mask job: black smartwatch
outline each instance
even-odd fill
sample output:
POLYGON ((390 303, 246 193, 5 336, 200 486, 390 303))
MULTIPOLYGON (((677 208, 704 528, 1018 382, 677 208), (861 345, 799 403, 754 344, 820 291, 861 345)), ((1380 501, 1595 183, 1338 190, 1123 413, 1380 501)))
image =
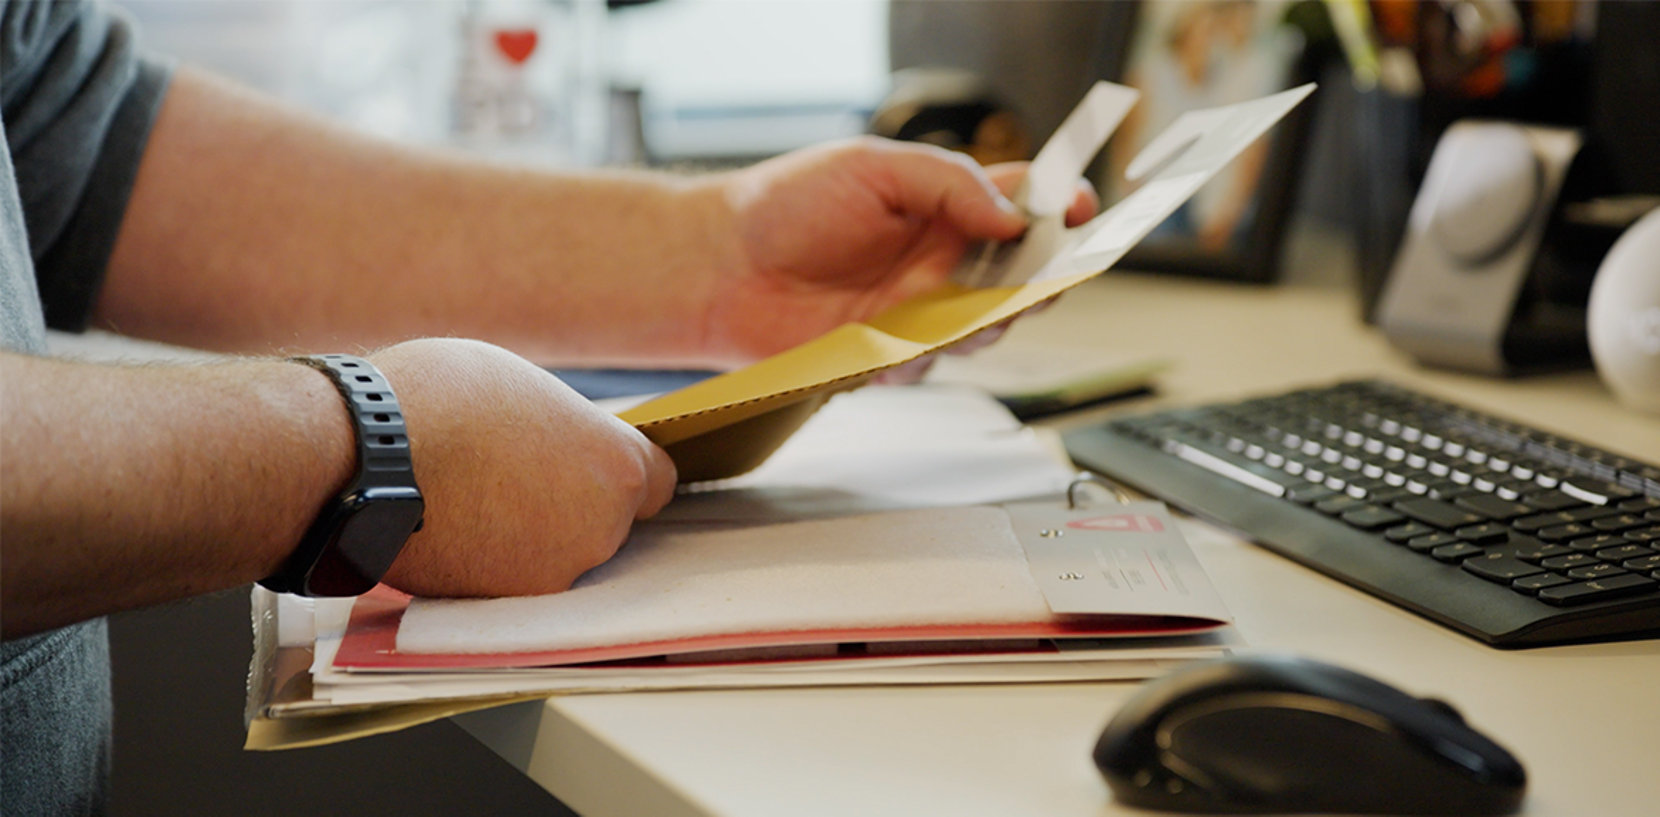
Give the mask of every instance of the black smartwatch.
POLYGON ((342 493, 322 510, 280 572, 258 582, 272 591, 326 597, 362 595, 379 583, 409 538, 423 523, 424 503, 414 476, 406 427, 397 399, 383 375, 368 361, 349 355, 331 354, 291 359, 327 373, 345 399, 353 423, 358 452, 358 472, 342 493))

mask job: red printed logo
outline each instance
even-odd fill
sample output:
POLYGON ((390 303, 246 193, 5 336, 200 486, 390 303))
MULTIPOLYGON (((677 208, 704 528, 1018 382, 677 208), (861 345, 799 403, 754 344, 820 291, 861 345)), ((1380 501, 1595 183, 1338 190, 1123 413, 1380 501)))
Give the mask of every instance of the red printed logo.
POLYGON ((1156 517, 1144 514, 1120 514, 1110 516, 1096 517, 1068 522, 1067 527, 1078 529, 1117 532, 1160 532, 1164 529, 1161 521, 1156 517))
POLYGON ((515 66, 525 63, 536 49, 539 37, 537 29, 503 29, 495 31, 494 38, 498 50, 515 66))

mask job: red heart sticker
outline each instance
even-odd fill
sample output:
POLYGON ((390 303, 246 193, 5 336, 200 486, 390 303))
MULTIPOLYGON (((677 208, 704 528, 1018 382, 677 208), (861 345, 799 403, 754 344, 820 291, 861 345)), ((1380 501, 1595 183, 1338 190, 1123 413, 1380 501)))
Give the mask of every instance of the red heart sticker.
POLYGON ((1120 514, 1116 515, 1077 520, 1067 523, 1067 527, 1077 529, 1119 532, 1160 532, 1164 529, 1161 521, 1156 517, 1144 514, 1120 514))
POLYGON ((498 50, 515 65, 523 64, 534 52, 538 43, 538 32, 534 29, 504 29, 495 31, 494 38, 498 50))

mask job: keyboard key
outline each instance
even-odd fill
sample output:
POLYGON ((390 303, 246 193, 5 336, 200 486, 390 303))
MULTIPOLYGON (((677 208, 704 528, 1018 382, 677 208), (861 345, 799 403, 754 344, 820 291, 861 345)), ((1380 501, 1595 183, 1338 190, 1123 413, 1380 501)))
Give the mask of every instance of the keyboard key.
POLYGON ((1566 574, 1569 578, 1577 580, 1584 580, 1601 579, 1624 574, 1628 572, 1623 568, 1616 565, 1606 564, 1592 565, 1568 570, 1566 574))
POLYGON ((1405 524, 1390 528, 1383 533, 1386 539, 1397 544, 1403 544, 1412 538, 1436 532, 1435 529, 1418 522, 1409 522, 1405 524))
POLYGON ((1513 580, 1547 572, 1542 568, 1507 555, 1499 553, 1488 553, 1481 556, 1468 559, 1461 564, 1464 570, 1487 580, 1509 585, 1513 580))
POLYGON ((1650 556, 1656 553, 1654 549, 1635 544, 1631 544, 1597 551, 1593 554, 1598 558, 1610 562, 1621 562, 1625 560, 1650 556))
POLYGON ((1511 585, 1514 590, 1530 595, 1535 595, 1543 589, 1572 583, 1572 580, 1560 575, 1547 572, 1517 579, 1511 585))
POLYGON ((1561 585, 1540 590, 1537 597, 1551 604, 1566 606, 1601 601, 1652 592, 1660 586, 1660 582, 1635 574, 1628 574, 1609 578, 1561 585))
POLYGON ((1644 496, 1620 502, 1617 506, 1619 510, 1632 513, 1640 513, 1652 510, 1660 510, 1660 498, 1644 496))
POLYGON ((1287 489, 1285 498, 1300 504, 1307 505, 1333 496, 1338 493, 1321 485, 1308 484, 1287 489))
POLYGON ((1403 521, 1404 517, 1397 513, 1374 505, 1366 505, 1341 513, 1341 520, 1354 527, 1366 530, 1373 530, 1390 526, 1403 521))
POLYGON ((1501 543, 1509 540, 1510 529, 1497 523, 1485 523, 1458 528, 1454 532, 1459 539, 1476 545, 1501 543))
POLYGON ((1633 572, 1646 573, 1653 571, 1660 571, 1660 554, 1627 560, 1620 565, 1633 572))
POLYGON ((1517 519, 1512 523, 1517 529, 1527 531, 1561 524, 1587 522, 1603 517, 1619 515, 1618 508, 1606 508, 1598 506, 1586 506, 1579 508, 1532 515, 1517 519))
POLYGON ((1231 459, 1234 455, 1223 449, 1200 444, 1194 445, 1170 440, 1163 445, 1163 450, 1170 454, 1219 476, 1274 496, 1283 496, 1287 488, 1296 483, 1296 478, 1276 469, 1270 468, 1261 464, 1241 459, 1236 462, 1231 459))
POLYGON ((1628 530, 1623 533, 1623 537, 1629 541, 1641 543, 1660 541, 1660 526, 1636 530, 1628 530))
POLYGON ((1417 521, 1442 529, 1451 529, 1488 521, 1486 516, 1459 508, 1449 503, 1427 498, 1421 497, 1394 502, 1393 509, 1417 521))
POLYGON ((1609 533, 1603 533, 1592 536, 1575 539, 1567 543, 1567 546, 1578 552, 1593 552, 1604 549, 1628 544, 1629 540, 1619 534, 1609 533))
POLYGON ((1541 510, 1559 510, 1583 506, 1586 502, 1555 490, 1549 490, 1540 492, 1528 493, 1523 491, 1523 500, 1529 504, 1541 510))
POLYGON ((1572 555, 1573 551, 1567 547, 1539 543, 1535 546, 1515 548, 1510 549, 1511 554, 1519 559, 1536 563, 1544 560, 1561 556, 1572 555))
POLYGON ((1347 511, 1367 505, 1366 501, 1345 495, 1336 495, 1315 503, 1313 508, 1329 515, 1339 515, 1347 511))
POLYGON ((1438 547, 1430 551, 1430 555, 1437 560, 1451 564, 1456 564, 1472 557, 1483 555, 1485 551, 1481 547, 1463 542, 1438 547))
POLYGON ((1386 487, 1369 491, 1369 499, 1375 504, 1386 505, 1398 500, 1411 498, 1413 494, 1403 488, 1393 488, 1386 487))
POLYGON ((1459 497, 1478 493, 1472 488, 1458 485, 1445 480, 1442 484, 1432 485, 1428 495, 1433 499, 1449 501, 1459 497))
POLYGON ((1525 503, 1505 500, 1498 497, 1484 494, 1477 494, 1457 498, 1453 503, 1458 508, 1483 515, 1496 520, 1506 520, 1537 513, 1537 509, 1525 503))
POLYGON ((1542 560, 1540 564, 1547 569, 1558 570, 1567 570, 1579 567, 1588 566, 1600 563, 1598 559, 1588 554, 1577 553, 1568 555, 1558 556, 1542 560))
POLYGON ((1541 529, 1534 534, 1539 538, 1548 541, 1561 541, 1579 537, 1594 533, 1593 529, 1578 522, 1541 529))
POLYGON ((1443 546, 1460 543, 1457 537, 1447 533, 1438 531, 1434 533, 1416 537, 1407 541, 1407 546, 1411 549, 1418 552, 1428 552, 1443 546))
POLYGON ((1579 475, 1565 477, 1557 487, 1561 492, 1594 504, 1602 505, 1637 496, 1638 492, 1618 484, 1579 475))
POLYGON ((1648 522, 1641 517, 1631 514, 1619 514, 1592 520, 1590 524, 1593 529, 1600 531, 1615 532, 1643 526, 1648 522))

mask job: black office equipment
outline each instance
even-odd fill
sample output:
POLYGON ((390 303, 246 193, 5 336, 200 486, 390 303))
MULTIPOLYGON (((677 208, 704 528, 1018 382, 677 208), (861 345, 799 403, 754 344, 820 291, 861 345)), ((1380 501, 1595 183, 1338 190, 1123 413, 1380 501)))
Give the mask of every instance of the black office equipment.
POLYGON ((1444 702, 1414 698, 1379 681, 1328 664, 1284 656, 1247 656, 1194 665, 1153 682, 1121 709, 1104 731, 1093 753, 1094 760, 1120 802, 1140 807, 1184 812, 1498 815, 1514 813, 1521 804, 1527 779, 1523 767, 1510 753, 1465 724, 1461 716, 1444 702))
POLYGON ((1520 647, 1610 638, 1660 635, 1660 468, 1388 384, 1362 380, 1249 400, 1128 418, 1066 434, 1066 447, 1077 463, 1245 534, 1264 546, 1394 603, 1495 646, 1520 647))

